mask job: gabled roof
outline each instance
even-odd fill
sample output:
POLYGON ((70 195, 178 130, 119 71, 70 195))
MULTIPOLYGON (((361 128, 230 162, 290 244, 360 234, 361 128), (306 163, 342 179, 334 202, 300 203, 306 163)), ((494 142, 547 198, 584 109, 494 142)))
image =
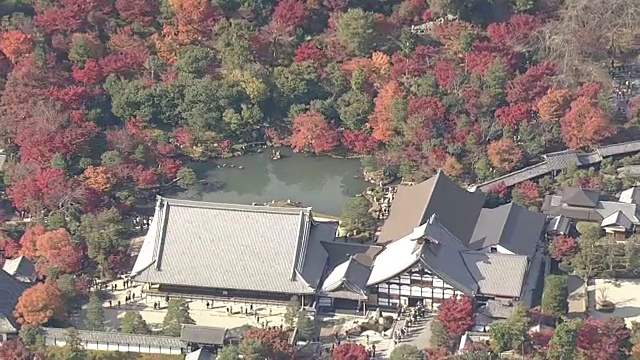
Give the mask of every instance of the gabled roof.
POLYGON ((180 340, 187 343, 218 345, 223 345, 225 342, 227 332, 226 328, 213 327, 187 324, 183 324, 181 331, 180 340))
MULTIPOLYGON (((155 335, 130 334, 115 332, 99 331, 81 330, 77 330, 79 339, 83 342, 110 344, 128 344, 132 347, 143 347, 161 348, 165 349, 169 348, 178 349, 186 347, 181 341, 179 337, 175 337, 155 335)), ((53 345, 56 340, 67 340, 67 329, 63 328, 54 328, 44 327, 39 330, 41 335, 45 338, 46 345, 53 345)))
POLYGON ((289 208, 212 203, 159 198, 154 217, 131 274, 135 281, 187 286, 297 294, 311 294, 319 284, 328 255, 320 242, 334 238, 337 223, 313 223, 310 208, 289 208))
POLYGON ((35 265, 30 260, 23 256, 13 259, 7 259, 3 266, 3 270, 17 279, 24 282, 33 282, 37 277, 35 265))
POLYGON ((525 208, 514 203, 508 203, 492 209, 483 208, 480 213, 473 235, 469 244, 469 248, 477 250, 491 246, 499 245, 516 254, 523 255, 532 256, 535 252, 545 226, 546 218, 544 214, 532 212, 525 208))
POLYGON ((212 353, 202 348, 188 354, 185 356, 185 360, 213 360, 216 358, 215 357, 212 353))
POLYGON ((633 225, 630 219, 621 211, 617 211, 604 219, 601 223, 601 227, 615 226, 619 226, 627 229, 631 229, 633 225))
POLYGON ((470 192, 462 188, 440 171, 429 179, 413 186, 399 186, 391 206, 389 217, 385 222, 377 242, 383 244, 400 239, 409 233, 408 232, 424 223, 431 215, 436 214, 441 222, 453 232, 455 236, 466 241, 471 237, 476 221, 484 202, 485 195, 481 191, 470 192))
POLYGON ((555 233, 566 234, 569 232, 571 224, 571 219, 566 216, 562 215, 558 215, 550 219, 549 223, 548 223, 546 231, 550 233, 555 233))
POLYGON ((322 290, 328 297, 333 293, 339 298, 358 298, 367 299, 367 281, 371 273, 371 268, 362 264, 355 259, 355 256, 351 255, 349 259, 335 267, 328 275, 322 285, 322 290), (348 294, 344 295, 345 290, 348 294))
POLYGON ((632 204, 640 204, 640 188, 634 187, 632 187, 621 192, 619 199, 620 202, 632 204))
POLYGON ((596 211, 602 216, 603 220, 618 212, 623 213, 626 218, 633 224, 640 224, 640 221, 638 213, 638 206, 634 204, 612 201, 599 201, 596 211))
POLYGON ((562 202, 570 206, 587 207, 591 208, 596 207, 600 196, 600 191, 596 189, 585 189, 578 187, 564 187, 562 195, 562 202))
POLYGON ((0 270, 0 334, 16 333, 19 328, 19 324, 15 321, 13 314, 14 310, 19 298, 27 287, 27 285, 19 281, 3 270, 0 270))
POLYGON ((597 221, 602 221, 603 217, 597 210, 596 208, 590 208, 575 206, 571 206, 562 202, 562 196, 556 195, 546 195, 541 209, 543 213, 554 216, 563 215, 576 220, 597 221))
POLYGON ((464 261, 468 270, 478 285, 480 294, 508 297, 520 297, 528 265, 528 260, 526 256, 506 254, 477 252, 470 251, 462 254, 464 261))
POLYGON ((528 261, 526 256, 468 251, 464 244, 439 222, 437 216, 433 215, 429 220, 410 235, 388 245, 375 259, 368 285, 375 285, 394 277, 419 264, 428 269, 453 287, 471 296, 478 294, 497 296, 519 297, 524 282, 528 261))

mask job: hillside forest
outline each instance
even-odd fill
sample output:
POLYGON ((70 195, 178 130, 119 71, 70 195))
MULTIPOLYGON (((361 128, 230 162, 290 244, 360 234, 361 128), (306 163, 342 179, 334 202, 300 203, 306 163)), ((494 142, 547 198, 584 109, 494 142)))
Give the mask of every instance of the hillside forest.
POLYGON ((534 162, 544 151, 587 148, 632 131, 640 119, 640 98, 622 90, 623 104, 613 99, 616 75, 632 76, 638 41, 637 0, 495 0, 133 0, 13 0, 0 3, 0 89, 0 139, 7 157, 3 180, 7 196, 16 210, 47 221, 26 230, 10 230, 0 243, 6 257, 22 254, 37 260, 40 273, 55 276, 94 267, 101 274, 118 270, 126 256, 123 220, 139 197, 175 181, 180 187, 192 186, 196 181, 189 160, 226 156, 254 143, 290 146, 296 151, 314 155, 364 156, 369 164, 410 181, 422 180, 439 168, 461 182, 471 183, 491 178, 534 162))

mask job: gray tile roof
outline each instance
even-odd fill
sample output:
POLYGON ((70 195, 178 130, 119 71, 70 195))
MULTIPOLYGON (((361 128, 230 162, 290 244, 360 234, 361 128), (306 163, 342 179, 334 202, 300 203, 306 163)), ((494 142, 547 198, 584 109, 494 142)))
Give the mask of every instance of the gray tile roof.
POLYGON ((621 211, 617 211, 604 219, 601 224, 602 227, 615 226, 620 226, 628 230, 632 228, 633 225, 630 219, 621 211))
POLYGON ((568 233, 571 225, 571 219, 563 215, 559 215, 552 218, 549 222, 547 228, 547 232, 551 233, 566 234, 568 233))
POLYGON ((491 209, 482 209, 469 245, 470 249, 478 250, 492 246, 499 245, 516 254, 530 256, 534 254, 543 232, 545 228, 546 218, 544 214, 532 212, 525 208, 514 203, 510 203, 491 209))
POLYGON ((429 221, 426 232, 429 241, 425 241, 421 261, 424 266, 432 271, 440 277, 446 282, 467 294, 472 296, 476 294, 479 290, 477 282, 472 276, 467 268, 463 259, 462 254, 466 249, 463 243, 450 232, 439 221, 438 216, 433 216, 429 221))
POLYGON ((211 353, 206 350, 201 348, 186 355, 184 360, 214 360, 216 357, 211 353))
POLYGON ((640 222, 638 211, 638 206, 634 204, 612 201, 600 201, 597 206, 596 211, 601 215, 603 219, 608 217, 615 213, 620 212, 624 214, 627 219, 631 221, 631 223, 638 225, 640 222))
POLYGON ((589 189, 577 187, 565 187, 562 192, 562 203, 566 204, 570 206, 585 207, 592 208, 597 206, 600 195, 600 191, 596 189, 589 189))
MULTIPOLYGON (((79 338, 84 342, 89 342, 93 343, 128 344, 134 346, 173 348, 184 348, 185 346, 178 337, 173 337, 154 335, 128 334, 116 332, 110 332, 82 330, 77 330, 79 338)), ((60 340, 66 340, 67 329, 63 328, 53 328, 45 327, 40 329, 40 333, 44 336, 47 345, 53 344, 55 339, 60 340)))
POLYGON ((354 299, 366 299, 368 293, 367 286, 367 282, 371 273, 371 267, 363 265, 356 260, 352 255, 349 259, 332 269, 324 281, 322 287, 322 292, 327 296, 332 297, 354 299))
POLYGON ((23 256, 13 259, 7 259, 3 266, 3 270, 17 279, 24 282, 33 282, 37 277, 36 268, 32 261, 23 256))
POLYGON ((3 270, 0 270, 0 334, 15 333, 19 329, 19 325, 16 321, 13 315, 14 310, 19 298, 28 286, 24 283, 19 281, 3 270))
POLYGON ((480 294, 495 296, 512 297, 516 298, 520 296, 524 282, 528 264, 527 256, 494 253, 472 252, 464 252, 462 256, 468 270, 478 285, 480 294))
POLYGON ((484 203, 485 195, 480 191, 470 192, 462 188, 439 170, 436 175, 421 183, 411 186, 399 186, 391 206, 389 217, 385 222, 377 242, 382 244, 397 240, 408 234, 415 228, 426 222, 431 215, 437 214, 439 220, 460 239, 468 240, 472 235, 477 218, 484 203))
POLYGON ((225 342, 227 332, 227 328, 211 327, 187 324, 183 324, 180 338, 183 342, 200 344, 223 345, 225 342))
POLYGON ((159 198, 152 225, 146 237, 132 273, 135 281, 198 287, 273 292, 292 294, 310 294, 314 292, 327 259, 327 253, 319 242, 334 238, 335 225, 323 223, 313 223, 310 209, 222 204, 159 198))

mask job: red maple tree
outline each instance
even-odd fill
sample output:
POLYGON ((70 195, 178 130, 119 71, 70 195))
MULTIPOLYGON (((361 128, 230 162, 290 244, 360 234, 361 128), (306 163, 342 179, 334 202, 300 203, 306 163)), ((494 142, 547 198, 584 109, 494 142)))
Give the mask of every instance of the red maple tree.
POLYGON ((324 53, 320 47, 313 41, 307 41, 302 43, 296 48, 293 60, 294 62, 298 62, 311 61, 319 63, 326 58, 324 53))
POLYGON ((363 345, 359 344, 351 343, 342 343, 333 349, 332 360, 369 360, 369 355, 366 349, 363 345))
POLYGON ((403 96, 403 91, 398 82, 394 81, 390 81, 381 89, 374 102, 374 112, 370 115, 368 125, 372 130, 372 135, 374 139, 381 141, 386 141, 393 135, 395 127, 392 121, 390 111, 393 102, 403 96))
POLYGON ((561 120, 562 136, 565 143, 569 148, 573 149, 592 146, 613 134, 615 130, 611 122, 609 115, 603 110, 592 100, 586 97, 580 97, 571 103, 569 110, 561 120))
POLYGON ((54 282, 48 281, 44 283, 39 283, 25 290, 19 299, 14 312, 17 323, 24 324, 42 325, 51 319, 57 319, 62 320, 66 319, 67 315, 62 293, 54 282))
POLYGON ((0 359, 5 360, 32 360, 34 357, 29 350, 19 339, 14 339, 3 342, 0 347, 0 359))
POLYGON ((286 332, 278 328, 270 328, 266 329, 250 329, 244 333, 244 339, 254 339, 260 341, 267 349, 267 357, 275 359, 278 358, 292 358, 295 350, 289 341, 289 334, 286 332))
POLYGON ((470 297, 462 296, 463 297, 446 299, 439 305, 437 319, 442 322, 451 337, 457 337, 462 335, 473 326, 474 322, 473 317, 473 301, 470 297))
POLYGON ((31 34, 27 34, 20 30, 11 30, 0 33, 0 49, 11 62, 15 63, 24 55, 32 51, 33 45, 31 34))
POLYGON ((529 121, 531 113, 528 104, 518 103, 516 104, 512 104, 505 107, 499 108, 495 111, 495 116, 499 124, 503 127, 509 126, 514 127, 519 124, 524 122, 525 123, 529 121))
POLYGON ((370 135, 362 131, 352 130, 346 129, 341 132, 341 141, 344 147, 356 153, 361 154, 369 153, 376 149, 379 143, 370 135))
POLYGON ((551 243, 549 247, 549 253, 552 258, 556 260, 561 261, 567 257, 576 254, 578 250, 579 246, 577 241, 573 237, 565 236, 556 236, 551 243))
POLYGON ((84 257, 84 253, 82 247, 75 244, 66 229, 62 228, 46 232, 36 238, 36 245, 38 258, 37 265, 40 274, 46 274, 47 268, 55 268, 65 273, 73 273, 79 271, 82 266, 82 261, 84 257))
POLYGON ((273 29, 279 32, 284 32, 289 33, 296 27, 301 25, 306 16, 306 7, 304 2, 299 0, 283 0, 278 2, 274 9, 272 16, 272 25, 273 29))
POLYGON ((610 360, 625 359, 630 350, 630 344, 631 330, 626 327, 624 319, 617 317, 602 319, 588 317, 583 323, 578 335, 577 346, 584 357, 589 360, 612 359, 610 360))
POLYGON ((297 116, 293 119, 292 132, 290 143, 295 152, 306 151, 310 151, 317 154, 333 150, 338 144, 339 140, 339 136, 336 130, 326 121, 322 115, 314 111, 308 111, 297 116))
POLYGON ((492 165, 507 171, 512 170, 522 160, 523 152, 511 138, 503 138, 489 143, 487 150, 488 157, 492 165))

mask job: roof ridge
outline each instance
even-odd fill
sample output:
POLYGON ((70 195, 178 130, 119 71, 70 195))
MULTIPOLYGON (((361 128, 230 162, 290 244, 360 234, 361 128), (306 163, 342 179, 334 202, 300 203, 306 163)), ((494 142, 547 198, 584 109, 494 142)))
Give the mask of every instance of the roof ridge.
POLYGON ((311 212, 312 207, 288 207, 280 206, 258 205, 252 205, 228 203, 224 203, 200 201, 196 201, 163 197, 160 197, 162 201, 174 206, 215 209, 220 210, 239 211, 274 213, 296 215, 302 212, 307 213, 311 212))
POLYGON ((460 253, 464 255, 464 254, 475 255, 484 255, 494 257, 513 257, 528 258, 528 256, 527 255, 515 254, 509 254, 494 252, 484 252, 480 250, 467 250, 465 251, 461 251, 460 253))

